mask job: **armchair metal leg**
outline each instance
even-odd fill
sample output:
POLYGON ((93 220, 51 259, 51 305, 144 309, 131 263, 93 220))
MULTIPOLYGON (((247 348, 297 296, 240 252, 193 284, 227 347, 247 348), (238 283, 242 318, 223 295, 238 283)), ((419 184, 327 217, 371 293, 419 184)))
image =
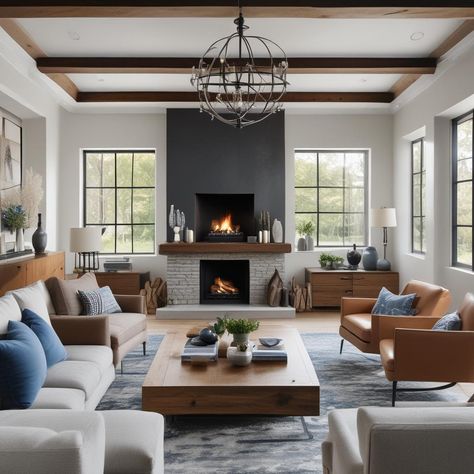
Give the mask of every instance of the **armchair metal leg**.
POLYGON ((340 354, 342 354, 343 347, 344 341, 344 339, 341 339, 340 348, 340 354))
POLYGON ((146 356, 146 342, 147 341, 143 342, 143 356, 146 356))
POLYGON ((396 400, 397 386, 397 381, 393 381, 392 386, 392 407, 396 406, 395 405, 396 400))

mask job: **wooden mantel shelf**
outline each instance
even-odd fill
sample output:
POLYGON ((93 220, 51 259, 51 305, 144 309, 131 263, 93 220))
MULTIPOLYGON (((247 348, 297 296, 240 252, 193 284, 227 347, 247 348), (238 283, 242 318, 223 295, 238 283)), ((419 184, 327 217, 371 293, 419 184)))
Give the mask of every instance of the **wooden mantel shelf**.
POLYGON ((159 255, 191 254, 208 253, 212 254, 223 253, 272 253, 276 254, 291 253, 291 244, 287 243, 248 243, 244 242, 234 243, 214 243, 208 242, 186 243, 181 242, 177 243, 164 243, 159 245, 159 255))

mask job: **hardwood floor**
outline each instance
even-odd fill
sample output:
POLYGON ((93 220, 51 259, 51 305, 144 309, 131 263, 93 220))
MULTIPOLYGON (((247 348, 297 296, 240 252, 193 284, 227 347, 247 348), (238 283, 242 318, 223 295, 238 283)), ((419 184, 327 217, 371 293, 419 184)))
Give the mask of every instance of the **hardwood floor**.
MULTIPOLYGON (((340 316, 339 311, 329 310, 321 310, 317 311, 304 313, 297 313, 296 318, 291 320, 271 319, 261 321, 261 327, 276 325, 285 325, 298 329, 300 333, 337 333, 339 328, 340 316)), ((187 320, 183 321, 173 320, 157 320, 154 315, 148 315, 147 322, 148 330, 150 334, 164 334, 168 331, 179 329, 185 330, 194 326, 204 326, 207 321, 201 320, 187 320)), ((464 383, 457 385, 468 398, 474 394, 474 384, 464 383)))

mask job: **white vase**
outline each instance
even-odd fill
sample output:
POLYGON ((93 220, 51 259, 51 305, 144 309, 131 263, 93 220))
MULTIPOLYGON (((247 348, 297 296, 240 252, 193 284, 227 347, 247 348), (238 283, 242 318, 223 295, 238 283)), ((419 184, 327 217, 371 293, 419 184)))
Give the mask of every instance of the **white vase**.
POLYGON ((179 226, 175 226, 173 229, 174 233, 174 242, 180 242, 181 240, 180 236, 180 232, 181 228, 179 226))
POLYGON ((237 347, 229 347, 227 350, 227 358, 233 365, 240 366, 246 366, 250 364, 252 360, 252 352, 249 350, 243 351, 239 351, 237 347))
POLYGON ((267 230, 263 230, 263 243, 269 243, 269 236, 270 232, 267 230))
POLYGON ((272 231, 273 241, 276 243, 282 243, 283 241, 283 231, 281 222, 278 219, 274 219, 274 221, 272 227, 272 231))
POLYGON ((16 229, 16 251, 18 252, 23 251, 25 250, 24 243, 24 230, 22 229, 16 229))

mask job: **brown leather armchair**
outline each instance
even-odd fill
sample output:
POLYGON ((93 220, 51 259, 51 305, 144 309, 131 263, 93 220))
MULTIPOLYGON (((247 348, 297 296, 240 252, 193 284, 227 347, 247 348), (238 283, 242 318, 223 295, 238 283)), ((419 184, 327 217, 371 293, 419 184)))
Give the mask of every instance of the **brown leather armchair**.
POLYGON ((462 305, 458 312, 462 321, 461 331, 444 331, 432 330, 431 327, 417 328, 390 324, 386 316, 380 327, 380 351, 381 359, 387 379, 392 382, 392 405, 395 405, 397 391, 413 391, 436 390, 450 387, 459 382, 474 382, 474 294, 468 293, 465 297, 462 305), (401 381, 451 382, 447 384, 433 388, 411 388, 399 389, 396 384, 401 381))
MULTIPOLYGON (((339 332, 342 338, 339 352, 342 352, 344 340, 348 340, 362 352, 378 354, 380 339, 380 321, 387 316, 371 314, 377 298, 361 298, 343 297, 341 304, 341 321, 339 332)), ((416 310, 416 316, 391 316, 390 322, 397 327, 407 327, 399 325, 399 321, 413 328, 431 328, 436 321, 447 311, 451 303, 451 296, 449 290, 439 286, 415 280, 410 280, 400 294, 416 294, 414 309, 416 310)))

